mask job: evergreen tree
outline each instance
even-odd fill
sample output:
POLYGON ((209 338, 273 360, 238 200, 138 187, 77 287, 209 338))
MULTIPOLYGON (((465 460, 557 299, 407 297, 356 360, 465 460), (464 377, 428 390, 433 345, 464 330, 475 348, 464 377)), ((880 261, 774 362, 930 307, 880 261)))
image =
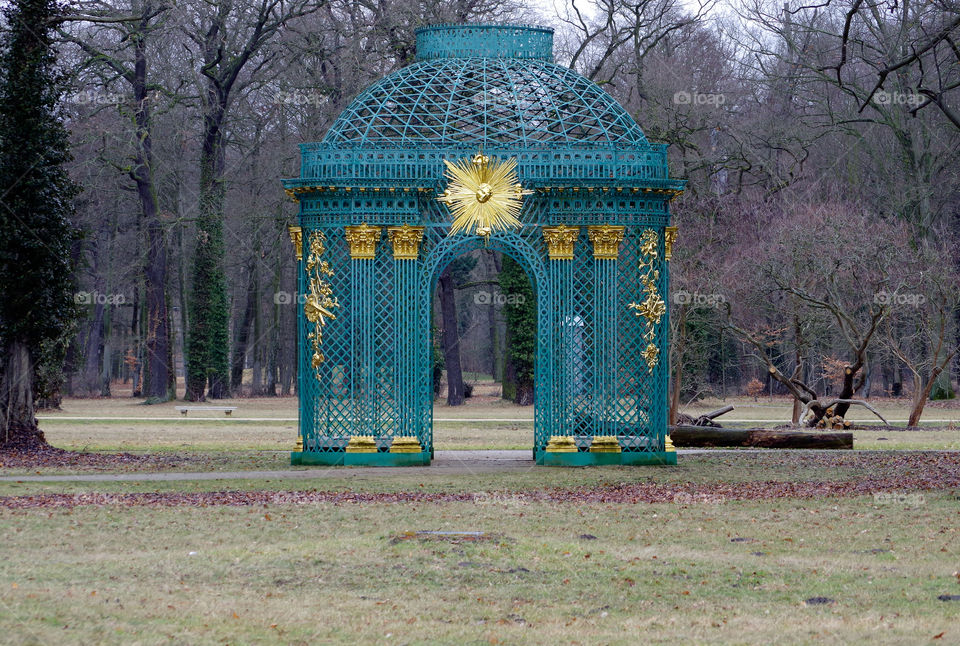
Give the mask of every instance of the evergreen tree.
POLYGON ((4 290, 0 303, 0 398, 1 443, 7 447, 34 448, 46 444, 35 419, 35 394, 45 392, 61 372, 66 344, 76 321, 75 283, 70 251, 79 234, 70 221, 79 187, 70 179, 64 166, 70 159, 68 135, 56 110, 63 87, 63 77, 57 70, 52 38, 61 12, 57 0, 15 0, 3 9, 6 26, 0 38, 0 284, 4 290))
POLYGON ((534 403, 534 362, 536 353, 537 311, 535 295, 529 278, 521 265, 510 257, 504 254, 503 267, 499 277, 500 288, 503 294, 509 297, 504 311, 507 332, 506 343, 506 366, 503 387, 503 398, 512 400, 521 405, 530 405, 534 403))

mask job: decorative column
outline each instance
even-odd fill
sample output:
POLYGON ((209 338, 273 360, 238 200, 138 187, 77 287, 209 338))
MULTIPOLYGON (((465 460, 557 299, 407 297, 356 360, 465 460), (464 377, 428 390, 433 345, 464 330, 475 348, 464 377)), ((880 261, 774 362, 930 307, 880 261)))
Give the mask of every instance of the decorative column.
MULTIPOLYGON (((291 225, 288 230, 294 249, 296 258, 299 264, 302 260, 302 227, 291 225)), ((298 436, 294 451, 298 453, 303 451, 304 446, 303 439, 303 425, 302 420, 299 420, 298 427, 298 436)), ((302 278, 299 265, 297 271, 297 281, 298 285, 297 294, 302 293, 302 278)), ((303 375, 298 376, 298 393, 304 392, 302 386, 303 375)), ((298 314, 297 328, 299 333, 300 325, 299 316, 298 314)))
POLYGON ((664 256, 666 261, 670 261, 672 257, 672 247, 678 236, 678 227, 674 226, 666 226, 664 232, 664 256))
POLYGON ((574 285, 574 248, 580 233, 580 227, 559 225, 543 227, 542 231, 548 254, 549 291, 554 295, 553 319, 552 324, 555 332, 551 340, 550 354, 553 365, 553 383, 549 393, 538 402, 545 412, 551 426, 548 433, 551 438, 545 449, 550 452, 577 452, 573 436, 576 377, 579 373, 576 366, 577 338, 581 333, 576 309, 574 285))
MULTIPOLYGON (((659 238, 656 230, 647 228, 643 231, 639 243, 638 263, 639 281, 642 289, 640 302, 632 302, 627 305, 636 315, 644 319, 644 330, 641 342, 646 344, 641 353, 647 367, 647 378, 641 380, 654 395, 648 410, 639 410, 638 414, 646 415, 651 427, 657 434, 658 451, 664 450, 664 446, 660 445, 661 433, 665 436, 667 426, 662 403, 666 398, 667 367, 663 356, 666 350, 665 337, 661 323, 668 312, 662 293, 666 289, 665 280, 666 276, 661 276, 659 258, 659 238)), ((665 243, 664 255, 666 259, 668 248, 665 243)), ((664 241, 668 239, 665 230, 664 241)))
POLYGON ((619 247, 625 236, 625 227, 612 225, 588 226, 588 237, 593 246, 595 284, 593 313, 595 318, 593 403, 594 423, 593 436, 616 436, 620 432, 616 425, 618 353, 618 316, 616 305, 618 298, 618 269, 619 247))
MULTIPOLYGON (((668 263, 672 258, 672 248, 678 237, 678 226, 666 226, 664 232, 664 258, 668 263)), ((666 453, 676 452, 668 432, 670 422, 668 410, 664 415, 665 436, 665 449, 666 453)), ((663 336, 663 349, 666 353, 669 343, 670 317, 670 309, 667 305, 662 328, 667 331, 663 336)), ((670 271, 669 264, 663 264, 662 289, 664 295, 670 295, 670 271)), ((668 359, 661 371, 665 391, 669 402, 670 363, 668 359)), ((720 344, 723 348, 723 335, 721 327, 720 344)), ((678 192, 669 199, 673 199, 680 193, 678 192)))
POLYGON ((387 234, 393 250, 394 266, 394 277, 393 294, 395 312, 396 332, 394 336, 393 367, 393 390, 401 413, 397 420, 398 428, 390 449, 390 453, 419 453, 423 451, 423 438, 418 436, 417 411, 418 381, 417 360, 418 300, 418 267, 419 249, 426 227, 406 225, 387 227, 387 234))
MULTIPOLYGON (((304 344, 309 346, 309 351, 305 352, 301 351, 301 356, 309 356, 309 371, 305 362, 300 363, 299 384, 301 398, 316 403, 319 393, 326 385, 322 368, 326 358, 322 351, 324 326, 328 320, 337 320, 334 310, 340 307, 338 300, 333 295, 330 278, 335 274, 328 261, 324 259, 326 236, 322 230, 314 229, 309 233, 307 254, 301 274, 301 286, 297 293, 305 298, 298 321, 303 321, 305 328, 304 344)), ((308 450, 315 450, 317 441, 316 423, 311 423, 309 436, 305 436, 301 431, 301 442, 305 440, 308 450)), ((291 237, 301 244, 301 260, 303 236, 301 231, 291 231, 291 237)), ((314 422, 316 408, 313 408, 314 422)))
POLYGON ((345 235, 352 261, 350 274, 352 299, 351 334, 351 355, 356 363, 351 374, 354 416, 352 435, 373 435, 376 431, 376 386, 374 308, 376 246, 382 235, 381 227, 364 224, 345 227, 345 235))
POLYGON ((289 226, 288 231, 291 241, 294 246, 297 262, 302 261, 302 228, 299 226, 289 226))

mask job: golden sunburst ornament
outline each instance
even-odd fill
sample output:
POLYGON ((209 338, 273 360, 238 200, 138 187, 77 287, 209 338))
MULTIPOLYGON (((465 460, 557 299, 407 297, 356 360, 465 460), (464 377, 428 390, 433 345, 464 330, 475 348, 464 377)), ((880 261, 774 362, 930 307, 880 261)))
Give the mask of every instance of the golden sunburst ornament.
POLYGON ((488 237, 495 231, 516 228, 521 225, 519 218, 523 197, 534 192, 521 188, 516 171, 517 159, 495 160, 480 152, 469 159, 461 159, 454 163, 444 160, 446 167, 445 176, 449 181, 447 190, 436 199, 448 205, 453 213, 450 235, 465 232, 473 229, 476 235, 488 237))

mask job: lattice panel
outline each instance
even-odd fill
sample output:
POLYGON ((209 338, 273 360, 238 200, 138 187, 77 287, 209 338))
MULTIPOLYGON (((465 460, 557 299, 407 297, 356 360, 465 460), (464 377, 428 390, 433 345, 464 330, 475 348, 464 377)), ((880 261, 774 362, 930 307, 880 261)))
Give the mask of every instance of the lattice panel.
POLYGON ((648 143, 641 129, 632 118, 611 96, 589 80, 569 69, 544 60, 469 57, 421 61, 391 74, 361 93, 333 124, 323 142, 336 147, 367 146, 385 149, 401 149, 422 146, 427 141, 432 147, 465 144, 492 147, 506 143, 521 148, 537 148, 555 144, 600 144, 615 148, 646 148, 648 143))
MULTIPOLYGON (((355 300, 350 288, 349 255, 342 228, 326 227, 318 229, 326 234, 324 258, 330 263, 335 273, 329 279, 332 290, 341 306, 335 310, 336 318, 324 325, 322 351, 326 359, 321 365, 318 380, 310 363, 310 353, 301 352, 299 373, 301 412, 301 430, 305 449, 312 451, 331 451, 342 450, 353 431, 354 407, 353 386, 356 370, 356 361, 351 348, 352 340, 351 331, 356 313, 355 300)), ((309 348, 307 336, 313 329, 304 316, 301 296, 297 305, 301 331, 300 348, 309 348)), ((307 292, 306 275, 301 269, 300 295, 307 292)), ((304 241, 308 240, 313 229, 303 229, 304 241)))
MULTIPOLYGON (((663 439, 666 428, 667 351, 666 342, 669 325, 665 315, 661 321, 652 342, 659 350, 658 362, 651 371, 642 353, 649 342, 643 339, 647 322, 627 307, 629 303, 642 301, 645 295, 638 266, 641 259, 640 243, 645 227, 628 228, 620 251, 619 278, 621 287, 616 307, 620 315, 619 353, 621 360, 617 376, 617 396, 618 416, 623 424, 625 435, 634 439, 628 440, 634 450, 651 451, 663 451, 663 439)), ((660 273, 656 287, 661 297, 666 300, 667 267, 664 258, 663 228, 653 229, 658 237, 657 258, 653 268, 660 273)))

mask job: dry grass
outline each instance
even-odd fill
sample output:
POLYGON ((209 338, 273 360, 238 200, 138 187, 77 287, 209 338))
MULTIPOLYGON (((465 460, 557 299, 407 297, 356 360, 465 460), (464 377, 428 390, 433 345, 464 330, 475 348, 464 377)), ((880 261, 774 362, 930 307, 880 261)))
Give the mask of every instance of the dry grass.
MULTIPOLYGON (((200 411, 183 417, 175 410, 183 401, 148 406, 135 399, 121 398, 66 400, 61 411, 41 414, 41 425, 52 444, 73 450, 110 451, 180 451, 247 452, 292 450, 296 435, 297 399, 288 398, 246 398, 218 401, 217 405, 235 405, 239 408, 228 418, 221 413, 200 411)), ((435 408, 435 447, 439 450, 464 449, 529 449, 533 443, 533 407, 514 406, 490 395, 481 394, 460 407, 451 407, 439 402, 435 408)), ((952 422, 929 422, 929 428, 922 431, 857 431, 855 437, 857 449, 960 449, 960 407, 933 407, 928 410, 928 419, 957 420, 952 422)), ((767 426, 784 422, 790 415, 790 403, 787 399, 753 402, 750 397, 729 400, 737 409, 720 420, 730 426, 767 426)), ((889 419, 905 418, 907 411, 905 402, 894 400, 876 400, 876 404, 889 419)), ((707 400, 687 409, 690 414, 698 414, 722 405, 720 401, 707 400)), ((861 412, 854 411, 854 420, 872 424, 861 412)))
MULTIPOLYGON (((791 420, 793 399, 783 397, 769 398, 760 396, 756 402, 751 397, 736 397, 723 400, 708 398, 682 408, 684 412, 694 417, 729 404, 735 405, 735 410, 717 419, 724 425, 735 419, 741 427, 745 423, 784 424, 791 420)), ((929 403, 925 409, 921 424, 926 425, 943 426, 951 424, 960 425, 960 401, 929 403)), ((910 403, 908 399, 875 398, 868 401, 892 424, 906 425, 910 410, 910 403)), ((876 416, 861 406, 851 406, 847 418, 858 424, 871 425, 883 424, 876 416)))
POLYGON ((943 633, 940 643, 960 642, 955 603, 938 601, 937 595, 960 593, 956 577, 960 520, 952 495, 930 494, 917 506, 880 506, 872 499, 677 505, 529 505, 504 496, 485 503, 272 506, 268 508, 154 508, 86 507, 68 511, 0 512, 5 531, 5 557, 0 563, 0 641, 21 644, 126 644, 509 643, 513 644, 756 643, 918 643, 943 633), (418 538, 408 533, 419 530, 466 530, 488 532, 484 540, 418 538), (832 605, 804 605, 812 597, 831 597, 832 605))

